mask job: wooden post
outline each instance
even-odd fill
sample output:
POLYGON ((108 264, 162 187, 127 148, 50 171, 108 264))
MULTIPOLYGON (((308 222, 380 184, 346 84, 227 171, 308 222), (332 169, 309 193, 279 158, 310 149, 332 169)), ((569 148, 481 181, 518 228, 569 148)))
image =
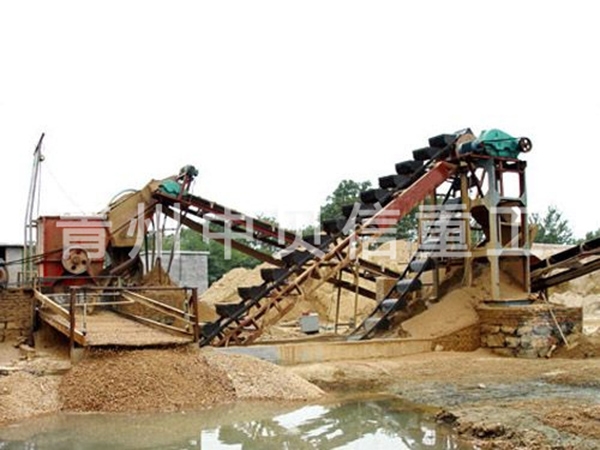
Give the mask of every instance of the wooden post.
POLYGON ((358 267, 355 262, 353 266, 354 277, 355 289, 354 304, 353 329, 356 329, 358 325, 357 321, 358 309, 359 287, 360 287, 359 282, 360 284, 358 269, 358 267))
POLYGON ((69 326, 69 339, 70 341, 69 352, 71 359, 73 356, 73 351, 75 344, 75 335, 76 319, 75 315, 76 293, 76 289, 73 287, 71 287, 70 291, 70 295, 69 326))
POLYGON ((199 315, 198 294, 198 290, 195 286, 192 290, 192 304, 194 321, 193 328, 194 338, 194 342, 199 342, 200 334, 199 315))
MULTIPOLYGON (((336 306, 335 313, 334 334, 338 334, 339 316, 340 312, 341 292, 341 287, 339 286, 338 285, 337 290, 336 306)), ((341 281, 342 279, 342 273, 341 269, 338 273, 338 280, 341 281)))

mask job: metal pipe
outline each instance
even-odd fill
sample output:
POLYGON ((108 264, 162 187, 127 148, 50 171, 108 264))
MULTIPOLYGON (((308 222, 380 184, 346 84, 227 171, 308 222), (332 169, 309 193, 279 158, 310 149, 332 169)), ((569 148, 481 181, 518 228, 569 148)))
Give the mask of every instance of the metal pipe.
POLYGON ((33 264, 30 258, 34 254, 33 246, 34 242, 33 231, 33 218, 36 202, 36 198, 40 199, 38 195, 40 189, 41 181, 40 163, 44 160, 41 150, 42 144, 45 134, 46 133, 42 133, 33 154, 34 158, 31 175, 24 222, 24 248, 25 254, 24 263, 22 269, 24 276, 24 282, 30 282, 33 274, 33 264))

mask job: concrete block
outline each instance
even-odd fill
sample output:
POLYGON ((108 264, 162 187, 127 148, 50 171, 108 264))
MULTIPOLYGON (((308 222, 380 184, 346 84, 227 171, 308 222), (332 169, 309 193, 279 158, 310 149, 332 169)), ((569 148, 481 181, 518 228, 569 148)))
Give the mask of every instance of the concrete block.
POLYGON ((299 320, 300 324, 301 331, 306 334, 313 334, 319 332, 319 316, 315 312, 311 314, 301 316, 299 320))

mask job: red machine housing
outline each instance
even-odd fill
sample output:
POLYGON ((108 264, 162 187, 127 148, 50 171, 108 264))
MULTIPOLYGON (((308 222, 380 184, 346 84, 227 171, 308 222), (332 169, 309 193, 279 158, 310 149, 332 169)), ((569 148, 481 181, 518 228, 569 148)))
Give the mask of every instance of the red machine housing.
POLYGON ((42 255, 42 259, 38 264, 38 274, 45 286, 58 285, 79 285, 91 282, 94 275, 98 275, 104 267, 105 254, 109 238, 108 223, 103 216, 44 216, 39 218, 37 223, 38 237, 38 245, 37 254, 42 255))

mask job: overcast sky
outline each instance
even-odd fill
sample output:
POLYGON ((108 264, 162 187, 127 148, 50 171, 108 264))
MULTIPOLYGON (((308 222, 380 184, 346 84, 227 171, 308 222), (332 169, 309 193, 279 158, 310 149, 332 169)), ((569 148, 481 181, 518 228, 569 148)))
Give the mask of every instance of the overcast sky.
POLYGON ((578 237, 600 226, 597 202, 600 109, 597 8, 594 2, 478 2, 474 1, 384 2, 321 1, 277 2, 124 1, 64 2, 3 1, 0 5, 0 171, 2 194, 0 242, 20 242, 34 146, 42 132, 46 132, 43 169, 42 214, 98 212, 119 190, 142 187, 148 180, 175 174, 184 163, 197 166, 200 173, 194 192, 249 214, 275 215, 290 227, 316 219, 319 206, 343 178, 374 181, 394 171, 394 163, 411 158, 411 150, 425 146, 429 136, 468 127, 476 131, 493 127, 533 139, 533 150, 528 156, 529 210, 541 211, 553 203, 565 213, 578 237))

